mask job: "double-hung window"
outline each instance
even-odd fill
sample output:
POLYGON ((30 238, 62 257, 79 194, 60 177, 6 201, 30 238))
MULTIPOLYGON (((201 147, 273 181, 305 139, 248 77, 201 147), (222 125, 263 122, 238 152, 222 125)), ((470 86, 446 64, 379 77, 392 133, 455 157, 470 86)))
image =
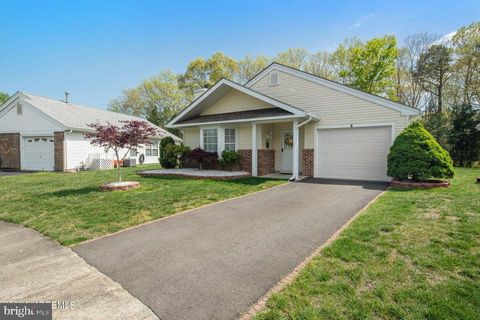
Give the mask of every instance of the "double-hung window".
POLYGON ((224 150, 231 151, 235 151, 236 147, 235 136, 236 135, 235 130, 234 128, 225 128, 224 134, 224 150))
POLYGON ((213 128, 209 128, 207 129, 203 129, 203 149, 210 152, 218 152, 218 131, 216 128, 212 129, 213 128))
POLYGON ((158 141, 149 141, 146 145, 146 150, 145 155, 148 156, 158 156, 158 141))

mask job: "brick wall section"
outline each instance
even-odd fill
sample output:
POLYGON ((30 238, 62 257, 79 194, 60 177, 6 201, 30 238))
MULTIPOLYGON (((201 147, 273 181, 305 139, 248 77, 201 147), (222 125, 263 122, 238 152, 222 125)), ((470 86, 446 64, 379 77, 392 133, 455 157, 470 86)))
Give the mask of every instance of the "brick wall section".
POLYGON ((64 140, 64 132, 54 132, 54 159, 55 171, 62 171, 62 173, 65 169, 65 165, 64 140))
POLYGON ((268 174, 273 173, 275 169, 274 167, 275 161, 275 150, 273 149, 259 149, 258 152, 258 158, 257 165, 258 175, 261 176, 268 174))
POLYGON ((240 153, 242 157, 240 166, 240 170, 248 172, 251 174, 252 158, 252 150, 242 149, 244 150, 239 150, 240 153))
POLYGON ((314 149, 302 149, 302 164, 301 175, 306 176, 313 176, 314 170, 314 149))
POLYGON ((0 134, 0 158, 2 161, 1 167, 6 168, 20 169, 20 133, 10 133, 8 134, 0 134))

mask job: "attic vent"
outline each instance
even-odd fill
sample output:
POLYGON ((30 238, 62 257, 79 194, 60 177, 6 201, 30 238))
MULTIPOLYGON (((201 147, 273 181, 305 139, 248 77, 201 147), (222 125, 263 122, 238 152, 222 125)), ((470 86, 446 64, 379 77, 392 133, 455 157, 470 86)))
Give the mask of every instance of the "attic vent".
POLYGON ((22 105, 21 103, 17 103, 16 107, 17 115, 22 115, 22 105))
POLYGON ((278 85, 279 83, 279 76, 278 72, 271 72, 270 75, 270 85, 278 85))

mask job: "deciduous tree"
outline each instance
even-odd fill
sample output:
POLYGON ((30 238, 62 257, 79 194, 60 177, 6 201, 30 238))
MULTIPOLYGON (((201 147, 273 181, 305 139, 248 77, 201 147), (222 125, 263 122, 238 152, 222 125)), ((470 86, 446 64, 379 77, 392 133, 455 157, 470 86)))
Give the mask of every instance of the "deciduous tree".
POLYGON ((85 134, 86 138, 91 139, 91 144, 97 146, 113 150, 117 161, 117 170, 118 182, 121 182, 120 161, 124 159, 129 153, 132 148, 138 147, 138 145, 147 143, 149 137, 156 135, 156 129, 152 127, 145 121, 131 120, 133 121, 126 121, 122 127, 108 123, 109 124, 104 125, 97 123, 88 124, 95 132, 85 134), (121 155, 122 150, 126 152, 122 155, 121 155))
POLYGON ((394 84, 393 80, 398 52, 396 45, 397 43, 395 36, 390 35, 379 38, 374 38, 364 43, 361 42, 357 39, 348 39, 345 43, 340 45, 334 54, 334 61, 337 65, 338 78, 340 78, 342 82, 355 88, 369 93, 393 96, 393 90, 394 84))
POLYGON ((2 92, 0 92, 0 104, 1 104, 7 100, 8 100, 9 96, 9 94, 2 92))

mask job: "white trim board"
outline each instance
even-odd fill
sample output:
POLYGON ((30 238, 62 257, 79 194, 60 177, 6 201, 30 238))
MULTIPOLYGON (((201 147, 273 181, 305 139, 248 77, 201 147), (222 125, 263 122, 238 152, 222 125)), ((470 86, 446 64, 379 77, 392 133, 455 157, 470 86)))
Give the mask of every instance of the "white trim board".
POLYGON ((395 102, 390 100, 354 89, 342 84, 319 77, 302 71, 276 63, 273 63, 246 83, 245 86, 249 88, 265 76, 272 71, 279 71, 313 82, 338 91, 360 98, 391 109, 401 112, 402 115, 418 115, 420 114, 419 110, 395 102))
POLYGON ((173 128, 175 127, 186 126, 179 124, 174 124, 178 121, 192 110, 208 97, 211 94, 221 86, 228 86, 234 89, 277 107, 285 110, 292 113, 295 116, 299 116, 304 117, 308 116, 308 113, 302 110, 267 96, 229 80, 225 79, 222 79, 213 86, 207 91, 194 101, 178 115, 165 126, 173 128))

